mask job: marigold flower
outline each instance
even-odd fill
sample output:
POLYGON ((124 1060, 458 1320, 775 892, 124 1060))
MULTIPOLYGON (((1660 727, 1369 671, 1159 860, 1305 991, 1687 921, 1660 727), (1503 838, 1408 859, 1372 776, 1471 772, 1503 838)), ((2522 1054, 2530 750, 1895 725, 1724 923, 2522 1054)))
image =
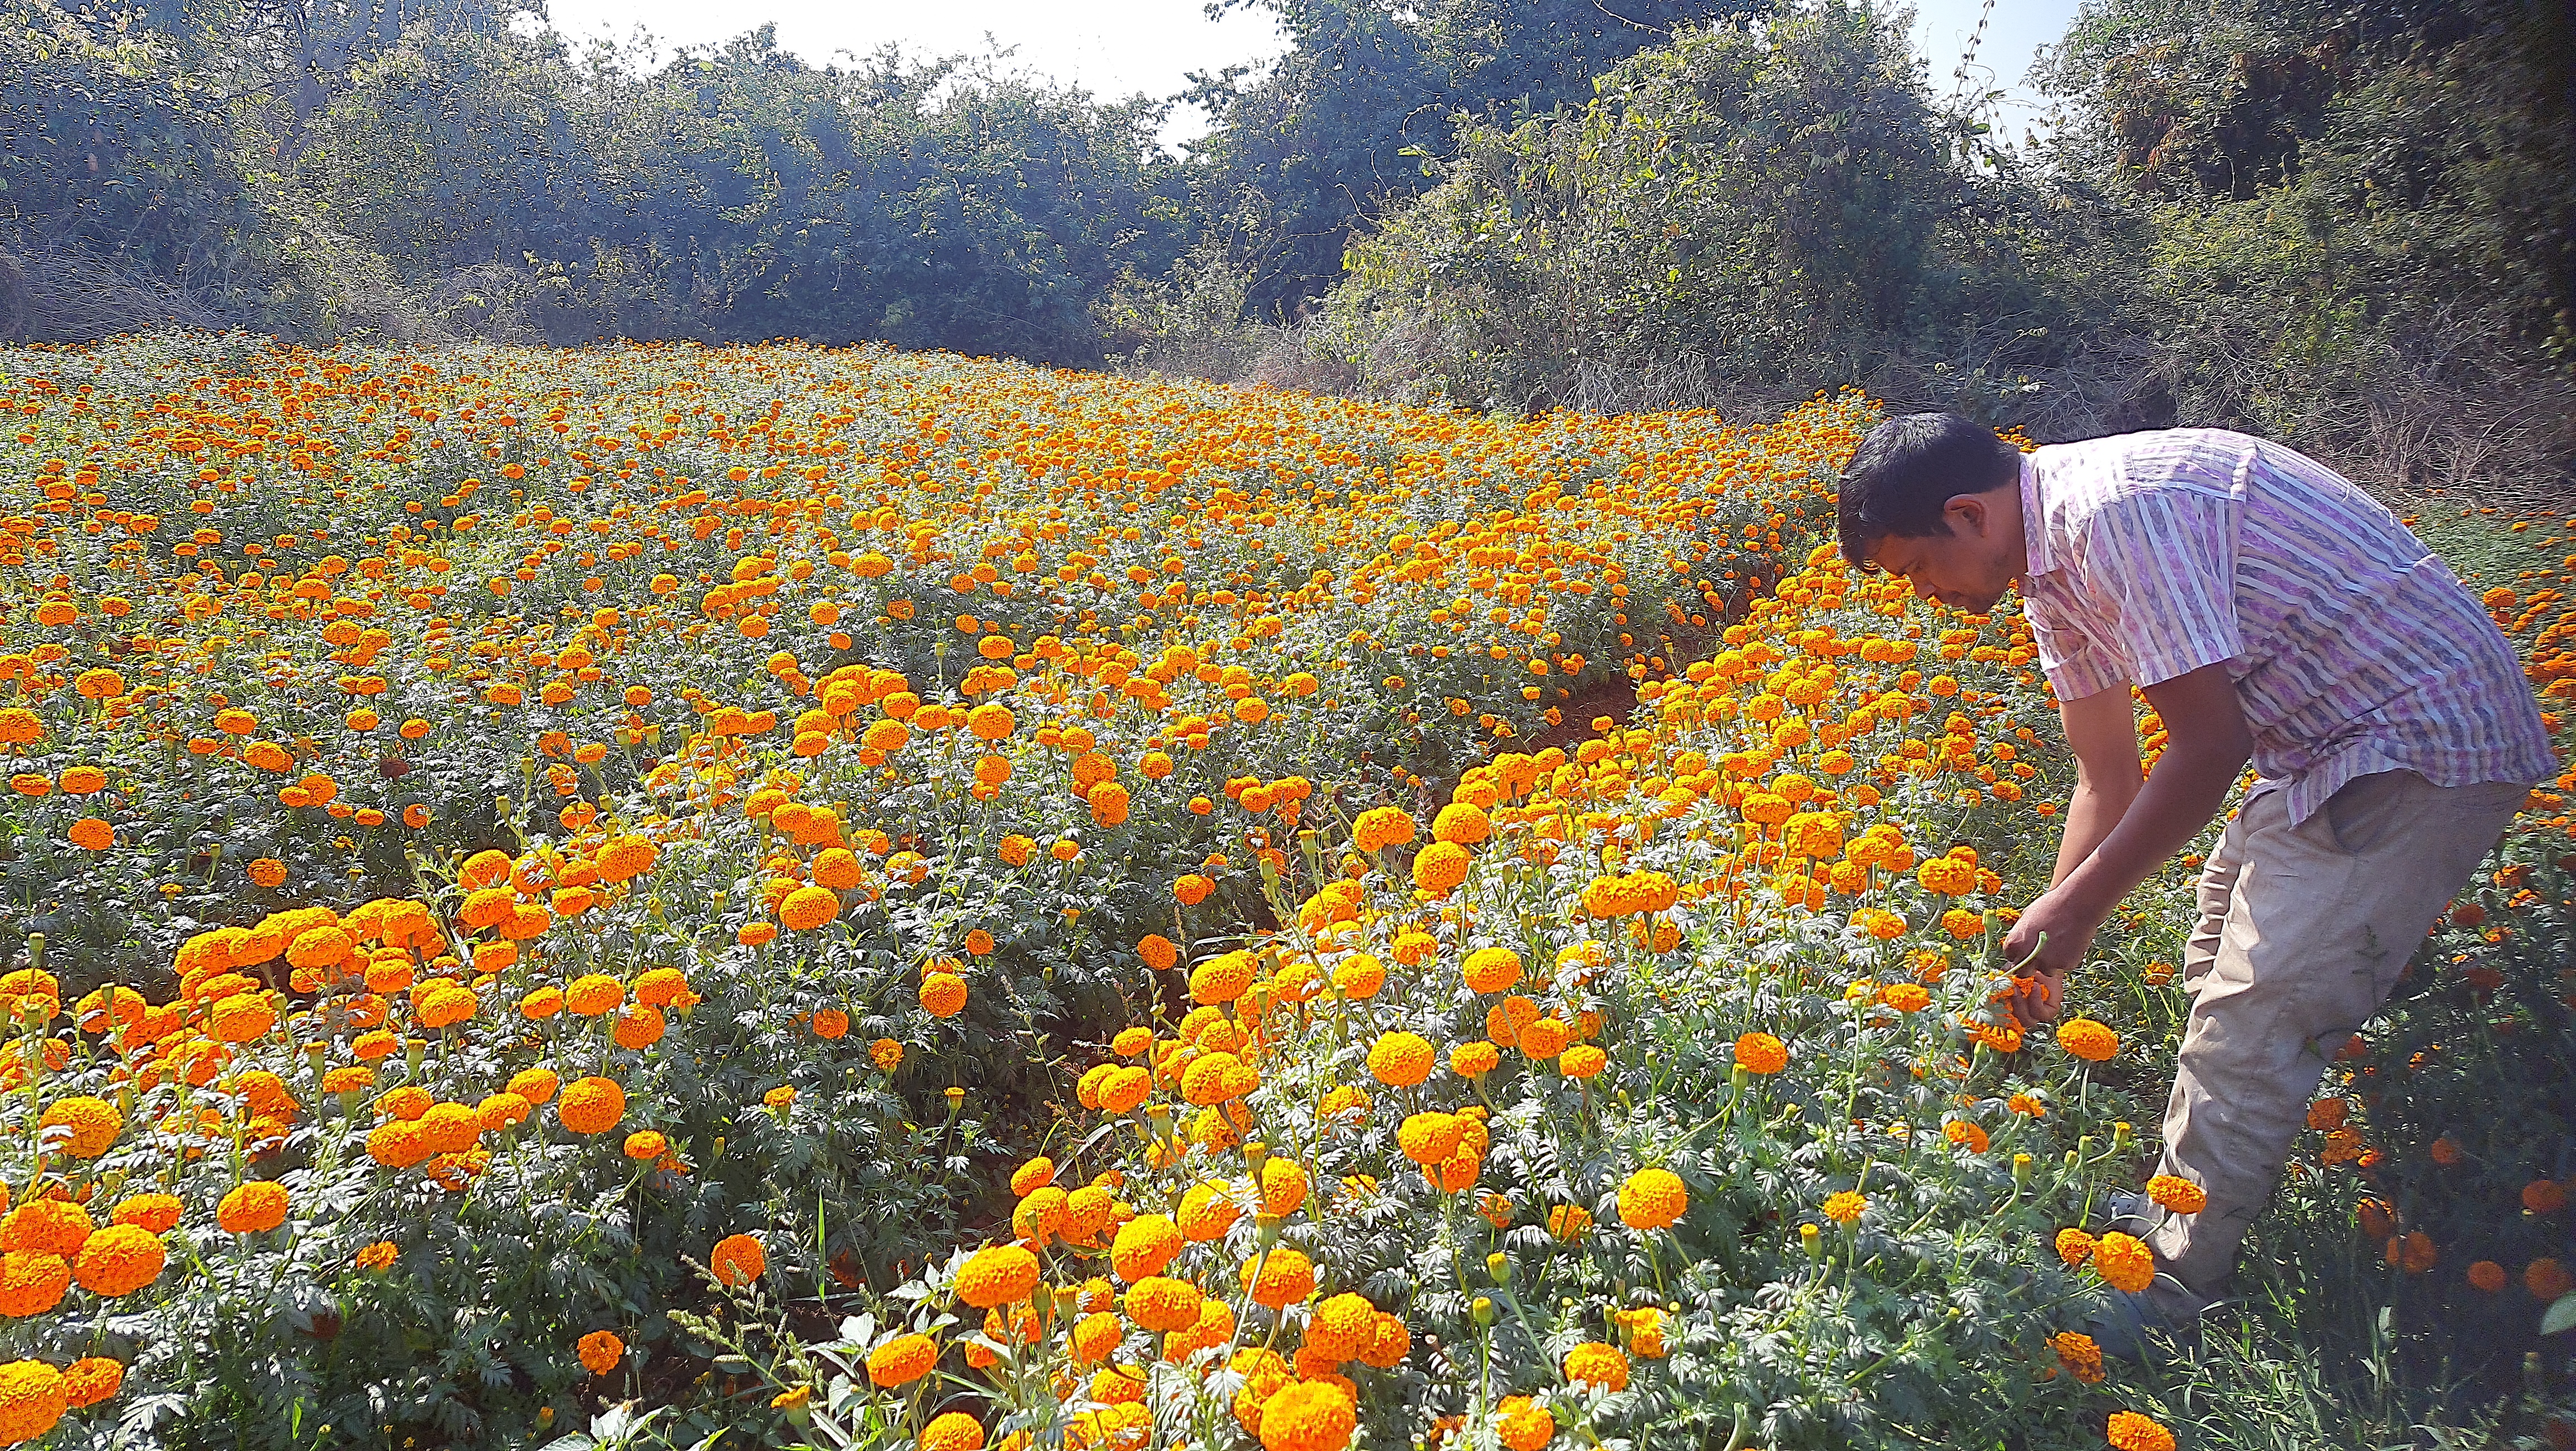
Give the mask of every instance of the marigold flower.
POLYGON ((1315 1287, 1315 1273, 1311 1260, 1301 1251, 1285 1245, 1278 1245, 1246 1259, 1242 1264, 1239 1278, 1255 1302, 1275 1310, 1304 1299, 1315 1287))
POLYGON ((178 1223, 182 1210, 181 1201, 175 1196, 162 1193, 147 1193, 130 1197, 118 1203, 111 1215, 113 1224, 134 1225, 156 1235, 165 1233, 178 1223))
POLYGON ((47 1131, 61 1129, 62 1133, 45 1132, 39 1136, 73 1159, 95 1159, 112 1147, 122 1130, 123 1118, 113 1104, 94 1096, 69 1096, 49 1103, 40 1119, 40 1128, 47 1131))
POLYGON ((104 1357, 91 1356, 74 1361, 64 1372, 64 1385, 68 1407, 81 1408, 100 1403, 112 1397, 122 1387, 125 1367, 118 1361, 104 1357))
POLYGON ((35 1360, 21 1360, 0 1365, 0 1445, 13 1445, 39 1438, 55 1428, 68 1406, 70 1390, 62 1373, 50 1364, 35 1360))
POLYGON ((254 1234, 274 1229, 283 1223, 289 1206, 287 1190, 283 1185, 268 1181, 248 1181, 237 1186, 223 1197, 218 1206, 217 1220, 220 1227, 234 1234, 254 1234))
POLYGON ((2152 1251, 2143 1241, 2118 1230, 2103 1235, 2094 1245, 2091 1258, 2095 1269, 2106 1283, 2119 1290, 2131 1293, 2143 1292, 2154 1282, 2156 1271, 2152 1251))
POLYGON ((1159 1333, 1193 1327, 1199 1320, 1202 1295, 1197 1286, 1181 1280, 1155 1275, 1137 1280, 1125 1295, 1125 1308, 1130 1319, 1143 1329, 1159 1333))
POLYGON ((929 1373, 937 1363, 939 1352, 936 1342, 926 1335, 911 1332, 889 1340, 869 1353, 866 1364, 871 1383, 881 1388, 891 1388, 907 1384, 929 1373))
POLYGON ((105 1298, 127 1295, 156 1281, 166 1265, 166 1249, 157 1234, 133 1224, 113 1224, 89 1236, 72 1261, 73 1276, 82 1287, 105 1298))
POLYGON ((1250 959, 1242 952, 1228 952, 1199 965, 1189 974, 1192 998, 1199 1003, 1221 1005, 1239 1000, 1254 980, 1250 959))
POLYGON ((1563 1365, 1566 1380, 1580 1386, 1589 1384, 1614 1393, 1625 1389, 1629 1378, 1629 1364, 1625 1355, 1615 1346, 1597 1342, 1585 1342, 1567 1352, 1563 1365))
POLYGON ((597 1330, 581 1336, 577 1343, 577 1353, 580 1363, 593 1375, 604 1376, 615 1370, 625 1355, 625 1345, 621 1337, 609 1330, 597 1330))
POLYGON ((984 1427, 974 1417, 962 1412, 945 1412, 933 1419, 922 1431, 919 1441, 920 1451, 982 1451, 986 1443, 984 1427))
POLYGON ((880 1038, 872 1041, 869 1052, 872 1064, 883 1072, 891 1074, 900 1066, 904 1055, 903 1046, 895 1040, 888 1038, 880 1038))
POLYGON ((1139 954, 1149 967, 1157 971, 1170 970, 1178 960, 1177 945, 1159 934, 1149 934, 1138 942, 1137 946, 1139 954))
POLYGON ((2126 1411, 2116 1411, 2109 1414, 2105 1435, 2115 1451, 2175 1451, 2176 1441, 2172 1433, 2149 1417, 2126 1411))
POLYGON ((1846 1190, 1827 1196, 1820 1211, 1828 1218, 1839 1224, 1848 1225, 1857 1221, 1868 1208, 1867 1197, 1855 1191, 1846 1190))
POLYGON ((1503 1399, 1497 1406, 1497 1428, 1502 1443, 1512 1451, 1540 1451, 1555 1438, 1556 1428, 1552 1413, 1526 1396, 1511 1396, 1503 1399))
POLYGON ((1477 1040, 1453 1046, 1448 1059, 1450 1070, 1460 1077, 1479 1078, 1493 1071, 1500 1063, 1500 1051, 1498 1045, 1486 1040, 1477 1040))
POLYGON ((1411 1087, 1422 1083, 1428 1076, 1436 1060, 1435 1050, 1429 1041, 1413 1033, 1398 1031, 1382 1035, 1368 1052, 1368 1064, 1373 1076, 1383 1083, 1397 1087, 1411 1087))
POLYGON ((1663 1168, 1644 1168, 1630 1175, 1618 1191, 1617 1200, 1621 1221, 1632 1228, 1648 1232, 1668 1227, 1687 1211, 1688 1197, 1686 1186, 1677 1174, 1663 1168))
POLYGON ((1479 993, 1506 992, 1521 980, 1523 966, 1519 955, 1509 948, 1487 947, 1468 954, 1462 969, 1463 980, 1470 989, 1479 993))
POLYGON ((976 1251, 958 1271, 955 1288, 960 1299, 981 1310, 1026 1300, 1039 1283, 1040 1265, 1036 1255, 1016 1245, 986 1246, 976 1251))
POLYGON ((2536 1299, 2546 1302, 2553 1302, 2576 1288, 2576 1275, 2554 1256, 2534 1259, 2526 1268, 2523 1277, 2526 1290, 2536 1299))
POLYGON ((1122 1280, 1132 1283, 1160 1274, 1185 1245, 1181 1231, 1171 1219, 1159 1214, 1143 1214, 1120 1226, 1112 1241, 1111 1254, 1113 1271, 1122 1280))
POLYGON ((2501 1265, 2491 1260, 2480 1260, 2471 1264, 2466 1271, 2466 1278, 2472 1287, 2488 1294, 2500 1293, 2509 1282, 2507 1273, 2501 1265))
POLYGON ((1471 859, 1466 848, 1453 842, 1436 841, 1415 856, 1412 866, 1413 881, 1418 889, 1436 898, 1446 896, 1464 881, 1471 859))
POLYGON ((2100 1383, 2104 1378, 2102 1354, 2097 1344, 2089 1336, 2075 1332, 2061 1332, 2051 1336, 2049 1342, 2059 1361, 2077 1381, 2087 1384, 2100 1383))
POLYGON ((1340 1451, 1349 1444, 1357 1424, 1355 1401, 1339 1386, 1326 1381, 1293 1381, 1262 1401, 1257 1431, 1264 1451, 1340 1451))
POLYGON ((944 972, 933 972, 925 975, 918 989, 918 999, 922 1008, 936 1018, 949 1018, 962 1010, 968 995, 967 984, 961 976, 944 972))
POLYGON ((709 1267, 721 1284, 738 1288, 749 1284, 765 1273, 767 1266, 765 1252, 758 1239, 746 1234, 733 1234, 715 1243, 709 1254, 709 1267))
POLYGON ((43 1313, 56 1307, 72 1282, 72 1269, 64 1257, 56 1254, 13 1250, 0 1255, 0 1316, 22 1318, 43 1313))
POLYGON ((2197 1214, 2206 1206, 2208 1195, 2197 1183, 2173 1175, 2159 1174, 2148 1179, 2145 1192, 2153 1202, 2178 1214, 2197 1214))
POLYGON ((2089 1018, 2078 1017, 2061 1024, 2056 1031, 2057 1042, 2067 1051, 2077 1057, 2094 1062, 2106 1061, 2117 1053, 2119 1046, 2118 1034, 2106 1025, 2089 1018))
POLYGON ((626 1105, 624 1090, 615 1081, 599 1076, 589 1076, 576 1081, 563 1089, 561 1102, 557 1104, 558 1121, 569 1131, 584 1135, 596 1135, 611 1130, 622 1120, 626 1105))
POLYGON ((1734 1046, 1734 1062, 1751 1073, 1765 1075, 1778 1073, 1787 1067, 1789 1057, 1786 1045, 1778 1038, 1768 1033, 1755 1031, 1740 1035, 1734 1046))

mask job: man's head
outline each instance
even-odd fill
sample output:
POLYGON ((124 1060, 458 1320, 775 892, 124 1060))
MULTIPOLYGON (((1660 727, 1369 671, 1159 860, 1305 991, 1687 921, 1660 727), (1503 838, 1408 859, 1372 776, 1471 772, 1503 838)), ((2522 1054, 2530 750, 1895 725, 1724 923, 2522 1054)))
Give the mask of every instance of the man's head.
POLYGON ((1976 614, 1991 610, 2025 569, 2027 558, 2018 487, 2021 452, 1984 426, 1954 413, 1920 413, 1887 418, 1867 435, 1842 474, 1837 531, 1844 556, 1856 569, 1882 569, 1905 578, 1918 594, 1976 614))

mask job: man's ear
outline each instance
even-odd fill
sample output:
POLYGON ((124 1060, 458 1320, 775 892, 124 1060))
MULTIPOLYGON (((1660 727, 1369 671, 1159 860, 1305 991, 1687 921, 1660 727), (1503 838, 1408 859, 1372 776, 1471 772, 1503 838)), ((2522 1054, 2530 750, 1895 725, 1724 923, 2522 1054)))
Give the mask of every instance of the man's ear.
POLYGON ((1951 497, 1945 504, 1943 521, 1952 535, 1981 539, 1987 534, 1993 515, 1990 503, 1980 494, 1959 494, 1951 497))

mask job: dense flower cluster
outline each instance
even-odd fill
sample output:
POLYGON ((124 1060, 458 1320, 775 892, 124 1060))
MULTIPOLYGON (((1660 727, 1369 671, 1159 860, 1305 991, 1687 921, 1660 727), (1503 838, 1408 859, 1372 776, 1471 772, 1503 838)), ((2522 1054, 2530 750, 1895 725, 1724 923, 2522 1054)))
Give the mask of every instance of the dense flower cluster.
MULTIPOLYGON (((688 1413, 892 1428, 923 1446, 1140 1445, 1162 1417, 1213 1449, 1410 1441, 1855 1445, 1900 1404, 1929 1439, 1994 1440, 1997 1414, 2088 1421, 2139 1400, 2077 1327, 2103 1287, 2146 1283, 2153 1253, 2108 1223, 2103 1190, 2142 1182, 2127 1090, 2164 1029, 2108 997, 2050 1035, 2011 1018, 1992 948, 2006 907, 2046 880, 2047 819, 2068 775, 2018 622, 1942 617, 1809 545, 1867 406, 1826 398, 1755 430, 1696 414, 1512 422, 867 352, 271 353, 170 342, 32 354, 0 381, 0 464, 26 483, 0 517, 0 731, 19 851, 0 864, 6 1163, 0 1305, 31 1337, 0 1375, 0 1431, 30 1435, 120 1397, 187 1389, 183 1424, 287 1425, 270 1366, 290 1326, 334 1424, 479 1424, 524 1440, 589 1397, 669 1388, 662 1309, 780 1295, 866 1303, 838 1346, 763 1348, 698 1319, 682 1348, 775 1382, 688 1413), (471 1390, 386 1376, 430 1347, 493 1367, 471 1390), (94 1348, 72 1326, 151 1324, 94 1348)), ((2319 1173, 2371 1177, 2360 1220, 2399 1271, 2544 1303, 2567 1288, 2565 1186, 2492 1115, 2412 1115, 2401 1066, 2480 1042, 2455 1020, 2347 1053, 2313 1121, 2319 1173), (2415 1162, 2511 1172, 2506 1230, 2468 1229, 2401 1180, 2415 1162)), ((2497 1036, 2532 1030, 2480 972, 2566 991, 2539 925, 2564 903, 2563 868, 2533 835, 2447 919, 2443 988, 2497 1036)), ((2541 589, 2492 604, 2525 639, 2565 630, 2541 589)), ((2197 1213, 2197 1185, 2153 1181, 2158 1212, 2197 1213)), ((2113 1440, 2164 1434, 2123 1408, 2113 1440)))

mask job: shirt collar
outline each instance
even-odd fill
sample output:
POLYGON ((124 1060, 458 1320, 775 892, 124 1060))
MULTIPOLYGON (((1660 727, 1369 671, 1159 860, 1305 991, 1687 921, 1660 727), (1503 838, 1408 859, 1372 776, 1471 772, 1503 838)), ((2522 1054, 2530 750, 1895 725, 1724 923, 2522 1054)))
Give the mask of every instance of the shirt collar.
POLYGON ((2041 501, 2039 473, 2031 457, 2025 453, 2020 463, 2019 482, 2022 521, 2026 539, 2026 575, 2033 577, 2049 573, 2055 568, 2041 501))

